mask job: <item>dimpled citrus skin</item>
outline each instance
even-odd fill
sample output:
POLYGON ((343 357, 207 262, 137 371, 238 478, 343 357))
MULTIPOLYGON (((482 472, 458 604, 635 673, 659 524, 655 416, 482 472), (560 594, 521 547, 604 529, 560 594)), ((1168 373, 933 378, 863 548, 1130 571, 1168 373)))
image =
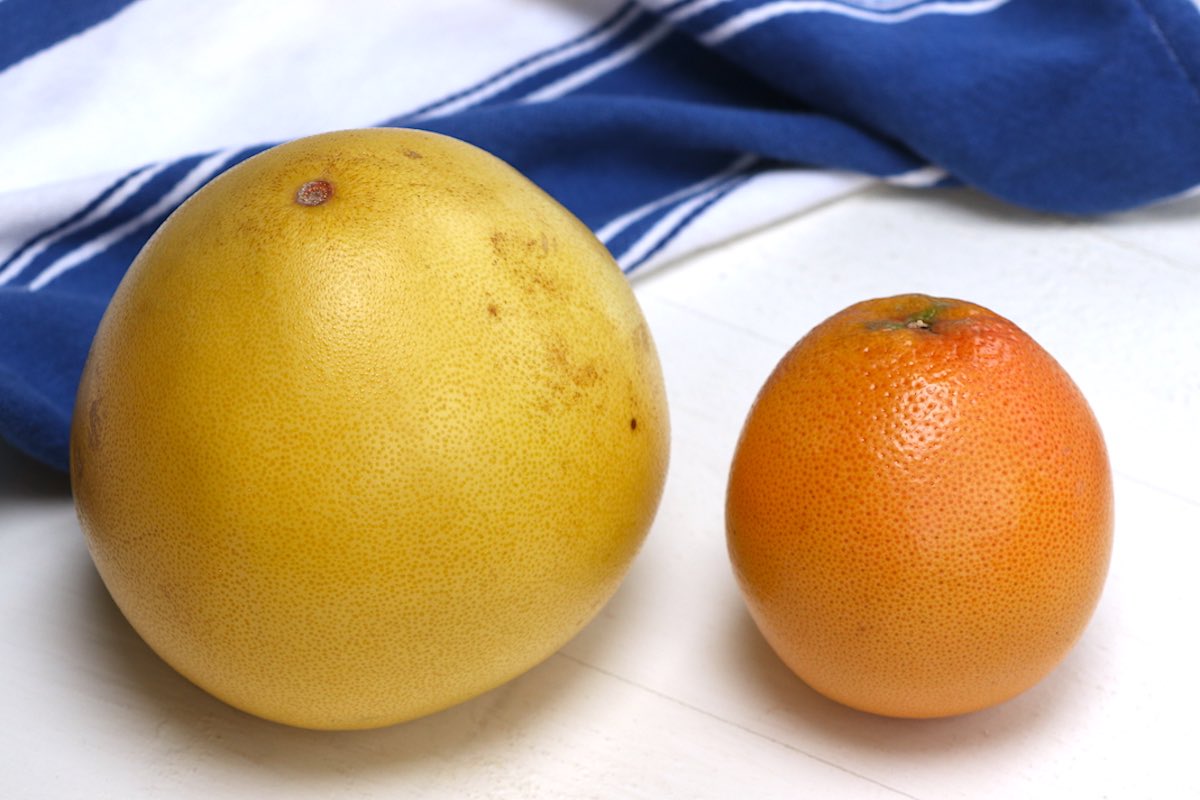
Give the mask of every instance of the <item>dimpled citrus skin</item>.
POLYGON ((363 130, 318 135, 273 148, 216 178, 169 218, 134 262, 100 325, 79 390, 72 432, 72 476, 80 520, 98 571, 124 614, 154 650, 189 679, 236 707, 272 720, 312 728, 372 728, 431 713, 497 686, 553 653, 584 625, 613 593, 651 524, 663 486, 668 450, 668 418, 658 358, 633 294, 611 257, 583 225, 513 169, 483 151, 447 137, 415 131, 363 130))
POLYGON ((894 717, 938 717, 981 709, 1013 697, 1043 678, 1072 648, 1095 608, 1106 576, 1112 539, 1112 492, 1108 460, 1098 425, 1081 393, 1058 363, 1013 323, 975 304, 908 294, 856 304, 818 325, 783 358, 756 398, 736 448, 727 494, 727 539, 732 564, 752 617, 781 659, 815 690, 851 707, 894 717))

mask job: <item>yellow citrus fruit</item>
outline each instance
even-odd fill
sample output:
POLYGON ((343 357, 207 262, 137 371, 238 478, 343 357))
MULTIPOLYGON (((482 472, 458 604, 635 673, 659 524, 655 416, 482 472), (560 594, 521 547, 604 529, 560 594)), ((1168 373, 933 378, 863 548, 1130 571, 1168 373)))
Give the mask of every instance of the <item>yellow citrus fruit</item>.
POLYGON ((963 301, 908 295, 856 303, 817 326, 787 353, 765 384, 749 413, 733 459, 727 494, 727 539, 732 565, 754 621, 782 660, 814 689, 843 704, 892 717, 937 717, 978 710, 1011 698, 1036 683, 1062 659, 1081 634, 1099 599, 1111 554, 1112 483, 1102 434, 1083 396, 1060 365, 1016 325, 984 308, 963 301))
POLYGON ((99 328, 80 386, 72 431, 72 474, 78 512, 96 566, 119 607, 152 648, 185 676, 233 706, 273 720, 314 729, 382 726, 430 713, 495 687, 550 655, 580 629, 614 592, 649 528, 659 500, 668 456, 668 416, 657 355, 634 295, 607 251, 581 223, 507 164, 474 147, 441 135, 393 129, 337 132, 298 140, 261 153, 213 180, 166 221, 131 266, 99 328))

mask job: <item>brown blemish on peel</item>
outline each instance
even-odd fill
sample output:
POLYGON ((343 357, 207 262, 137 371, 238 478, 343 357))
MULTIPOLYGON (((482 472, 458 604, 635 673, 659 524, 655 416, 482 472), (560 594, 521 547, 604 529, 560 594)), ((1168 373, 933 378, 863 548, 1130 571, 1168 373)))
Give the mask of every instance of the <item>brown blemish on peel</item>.
POLYGON ((490 316, 495 318, 499 316, 499 309, 497 305, 493 303, 487 306, 487 311, 490 316))
POLYGON ((570 363, 566 346, 560 342, 556 342, 549 345, 547 349, 549 359, 558 372, 567 372, 570 363))
POLYGON ((525 239, 512 236, 508 233, 501 231, 495 231, 488 236, 496 265, 504 265, 516 279, 524 293, 528 295, 543 294, 561 301, 565 294, 553 277, 541 269, 539 254, 543 247, 552 246, 548 239, 538 238, 525 239))
POLYGON ((535 271, 531 271, 526 276, 528 282, 526 286, 528 291, 539 290, 551 296, 557 297, 561 297, 561 292, 558 287, 550 277, 543 273, 535 271))
POLYGON ((402 152, 404 156, 410 159, 422 159, 423 155, 419 152, 411 149, 406 149, 402 152))
POLYGON ((582 388, 586 388, 596 385, 600 380, 600 374, 594 363, 588 363, 580 367, 570 369, 571 378, 574 384, 582 388))
POLYGON ((630 419, 630 431, 637 431, 638 423, 636 417, 630 419))
POLYGON ((606 378, 605 369, 593 360, 577 361, 564 343, 557 342, 547 346, 547 356, 551 368, 548 375, 547 386, 556 397, 564 402, 581 400, 589 390, 603 384, 606 378))
POLYGON ((325 203, 333 194, 333 185, 324 179, 316 179, 303 184, 297 191, 295 198, 296 203, 303 206, 317 206, 325 203))

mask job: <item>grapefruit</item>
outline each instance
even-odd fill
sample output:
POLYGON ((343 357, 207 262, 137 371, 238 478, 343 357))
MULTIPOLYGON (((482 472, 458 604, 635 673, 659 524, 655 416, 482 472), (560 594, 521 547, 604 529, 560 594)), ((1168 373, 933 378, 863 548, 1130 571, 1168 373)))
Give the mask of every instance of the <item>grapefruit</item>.
POLYGON ((819 324, 788 352, 767 380, 748 415, 733 458, 727 493, 727 543, 734 571, 753 619, 780 658, 816 691, 854 708, 897 717, 939 717, 986 708, 1021 693, 1049 673, 1079 638, 1101 595, 1111 549, 1113 503, 1109 464, 1100 429, 1083 395, 1060 365, 1014 323, 982 307, 958 300, 908 295, 857 303, 819 324))

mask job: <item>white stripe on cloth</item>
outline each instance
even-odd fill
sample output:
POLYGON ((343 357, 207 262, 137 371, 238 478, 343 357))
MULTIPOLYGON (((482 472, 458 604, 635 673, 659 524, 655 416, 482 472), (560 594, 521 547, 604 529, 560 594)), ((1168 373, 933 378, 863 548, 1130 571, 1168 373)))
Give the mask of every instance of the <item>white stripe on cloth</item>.
POLYGON ((717 25, 699 37, 701 42, 710 46, 719 45, 763 23, 781 16, 800 13, 825 13, 845 16, 863 21, 884 24, 897 24, 930 14, 955 15, 975 15, 988 13, 1006 4, 1010 0, 973 0, 966 2, 931 2, 907 7, 895 12, 885 12, 853 7, 829 0, 779 0, 742 12, 717 25))
POLYGON ((616 39, 621 33, 642 16, 644 10, 632 3, 612 26, 584 39, 573 46, 549 52, 510 72, 497 76, 496 80, 468 93, 445 102, 414 117, 415 120, 434 118, 453 114, 478 104, 537 74, 560 64, 591 52, 616 39))
POLYGON ((13 279, 40 254, 56 243, 107 216, 136 193, 155 176, 168 167, 170 162, 164 162, 143 170, 128 180, 90 213, 54 234, 34 244, 0 273, 0 285, 4 285, 13 279))
POLYGON ((677 15, 691 16, 686 7, 701 6, 700 10, 730 1, 728 0, 639 0, 640 3, 664 18, 673 21, 677 19, 677 15))
POLYGON ((121 239, 158 217, 167 214, 216 174, 231 158, 239 152, 239 148, 230 148, 210 155, 197 164, 173 189, 136 217, 112 229, 67 253, 45 268, 29 285, 30 291, 38 291, 67 272, 106 250, 121 239))
POLYGON ((606 246, 613 238, 628 227, 652 213, 666 206, 680 201, 695 193, 704 191, 731 176, 744 170, 757 160, 754 155, 746 154, 739 157, 719 172, 709 177, 642 205, 615 218, 600 228, 595 234, 606 246))
POLYGON ((668 23, 660 23, 632 42, 606 57, 527 95, 522 102, 542 102, 559 98, 592 81, 630 62, 653 47, 674 29, 668 23))
POLYGON ((738 237, 802 213, 806 213, 838 199, 879 185, 879 180, 862 174, 801 167, 778 167, 767 170, 754 170, 723 194, 718 201, 703 209, 703 224, 691 224, 684 227, 627 274, 632 281, 637 281, 669 263, 722 244, 738 237))
POLYGON ((668 238, 682 228, 690 215, 698 209, 738 183, 747 180, 748 174, 735 172, 707 190, 678 205, 656 223, 633 245, 617 257, 617 262, 623 271, 628 272, 640 267, 650 254, 663 245, 668 238))
MULTIPOLYGON (((650 8, 664 15, 667 20, 677 22, 685 20, 716 7, 727 3, 732 0, 658 0, 641 0, 650 8)), ((885 12, 896 12, 909 7, 920 5, 929 0, 829 0, 840 5, 861 10, 885 12)))

